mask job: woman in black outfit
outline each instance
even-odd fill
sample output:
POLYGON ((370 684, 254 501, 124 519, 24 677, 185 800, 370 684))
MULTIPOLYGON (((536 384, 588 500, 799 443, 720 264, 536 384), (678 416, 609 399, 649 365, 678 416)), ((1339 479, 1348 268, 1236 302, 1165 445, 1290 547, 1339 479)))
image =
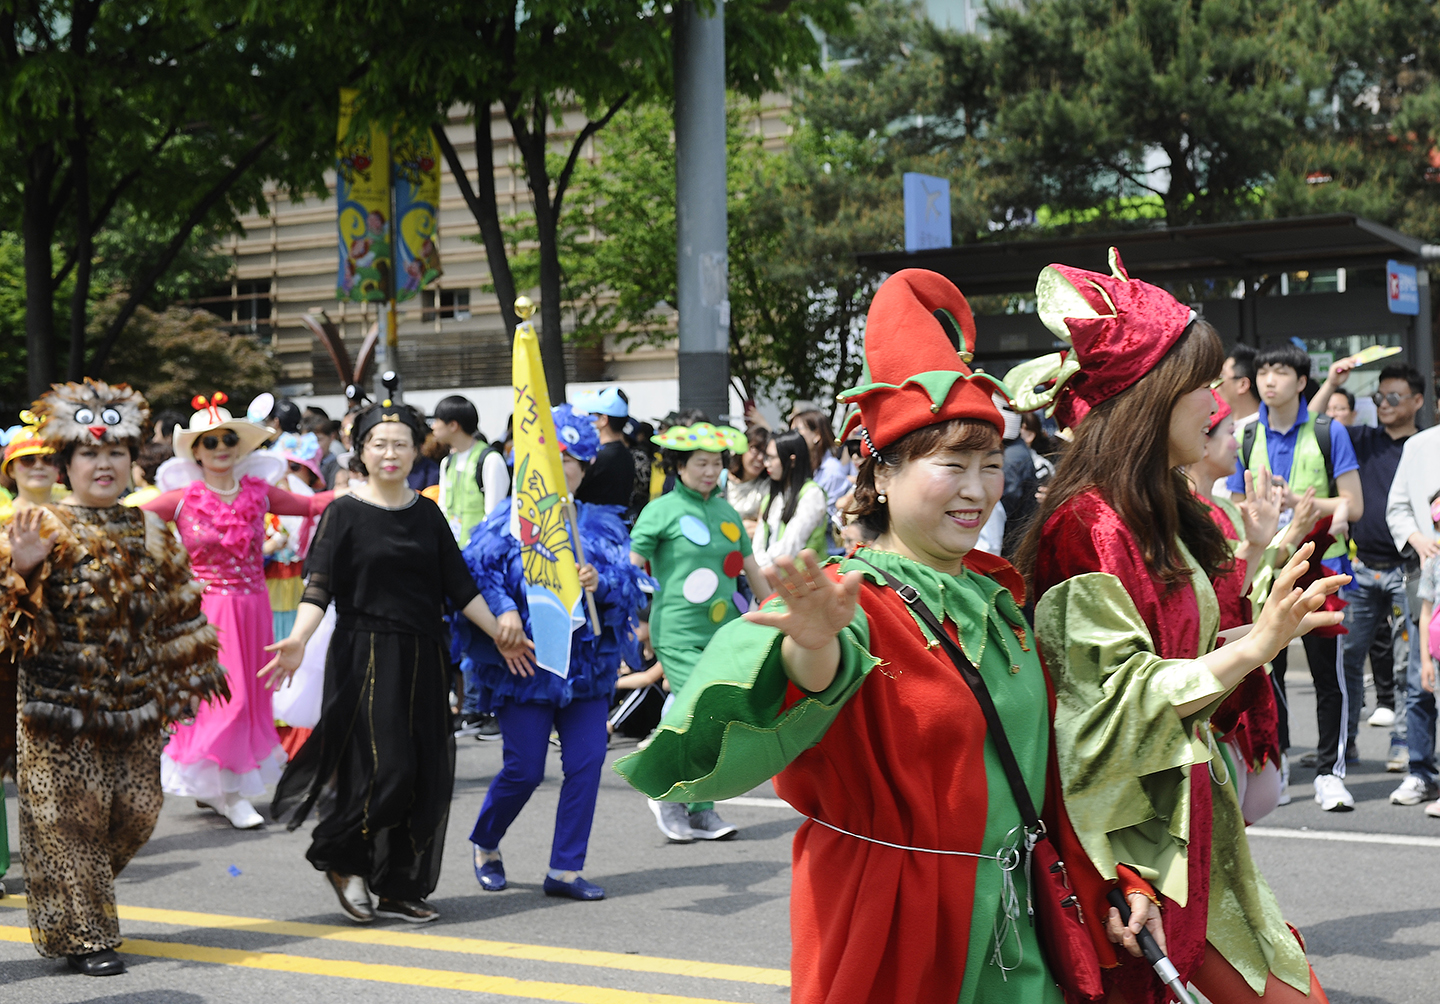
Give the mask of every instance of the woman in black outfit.
POLYGON ((487 633, 516 665, 528 664, 524 640, 503 632, 476 588, 443 514, 433 502, 411 490, 406 480, 426 431, 410 409, 385 403, 371 407, 355 421, 352 467, 366 482, 327 508, 306 560, 307 585, 292 634, 269 648, 277 655, 260 673, 276 688, 298 668, 306 644, 333 598, 338 618, 327 656, 321 721, 279 782, 271 812, 292 830, 302 823, 329 777, 336 775, 336 805, 316 826, 307 858, 326 874, 345 912, 356 922, 369 922, 377 914, 422 924, 439 916, 425 900, 438 881, 454 773, 454 743, 450 719, 444 614, 447 602, 487 633))

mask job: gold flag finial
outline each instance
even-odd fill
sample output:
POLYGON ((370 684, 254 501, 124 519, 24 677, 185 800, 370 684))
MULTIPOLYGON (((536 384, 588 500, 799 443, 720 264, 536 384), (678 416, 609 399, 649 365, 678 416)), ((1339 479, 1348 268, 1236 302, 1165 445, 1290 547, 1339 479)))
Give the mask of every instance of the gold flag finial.
POLYGON ((515 300, 514 306, 516 314, 520 317, 522 321, 528 321, 534 313, 536 308, 534 303, 526 296, 522 295, 515 300))

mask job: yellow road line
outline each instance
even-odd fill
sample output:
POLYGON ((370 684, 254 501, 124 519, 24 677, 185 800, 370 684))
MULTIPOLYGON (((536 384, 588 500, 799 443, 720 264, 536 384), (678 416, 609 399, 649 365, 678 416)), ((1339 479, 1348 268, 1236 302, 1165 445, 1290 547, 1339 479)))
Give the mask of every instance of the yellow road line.
MULTIPOLYGON (((565 1002, 572 1004, 728 1004, 715 1000, 511 978, 422 968, 333 960, 127 938, 119 950, 133 955, 236 966, 261 970, 482 993, 535 1000, 565 1002)), ((30 942, 29 929, 0 924, 0 941, 30 942)))
MULTIPOLYGON (((790 987, 790 973, 786 970, 548 946, 494 941, 400 931, 273 920, 121 905, 117 911, 121 919, 195 928, 233 930, 341 942, 494 957, 770 985, 790 987)), ((0 900, 0 907, 24 908, 25 896, 13 895, 0 900)))

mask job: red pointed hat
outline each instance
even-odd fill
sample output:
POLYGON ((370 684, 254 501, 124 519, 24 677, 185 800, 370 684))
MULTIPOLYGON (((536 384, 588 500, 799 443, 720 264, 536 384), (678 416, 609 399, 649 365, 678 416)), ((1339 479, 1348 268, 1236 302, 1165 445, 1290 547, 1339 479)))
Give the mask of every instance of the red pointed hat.
POLYGON ((973 315, 966 299, 948 279, 929 270, 907 269, 893 274, 877 291, 868 312, 864 340, 865 360, 861 385, 841 392, 837 399, 858 406, 863 455, 879 451, 919 428, 964 417, 990 423, 1003 435, 1004 423, 990 396, 997 391, 1009 398, 1005 385, 986 374, 974 374, 967 364, 973 357, 976 336, 973 315))
POLYGON ((1126 390, 1157 365, 1197 315, 1162 288, 1129 277, 1116 248, 1109 248, 1110 276, 1055 263, 1045 268, 1037 280, 1037 313, 1056 336, 1072 345, 1074 349, 1018 366, 1007 375, 1017 390, 1016 403, 1020 411, 1049 406, 1062 426, 1074 427, 1094 406, 1126 390))

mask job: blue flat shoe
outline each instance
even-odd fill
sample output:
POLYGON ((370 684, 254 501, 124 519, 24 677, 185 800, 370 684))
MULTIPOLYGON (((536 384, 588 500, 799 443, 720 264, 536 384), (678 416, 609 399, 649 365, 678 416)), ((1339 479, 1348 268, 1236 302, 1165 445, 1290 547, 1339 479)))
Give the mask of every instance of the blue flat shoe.
POLYGON ((566 897, 582 901, 591 901, 603 899, 605 895, 604 889, 578 876, 574 882, 567 883, 546 876, 542 887, 546 896, 566 897))
POLYGON ((483 861, 479 858, 478 851, 472 859, 475 875, 482 889, 486 891, 503 891, 507 886, 507 881, 502 860, 483 861))

